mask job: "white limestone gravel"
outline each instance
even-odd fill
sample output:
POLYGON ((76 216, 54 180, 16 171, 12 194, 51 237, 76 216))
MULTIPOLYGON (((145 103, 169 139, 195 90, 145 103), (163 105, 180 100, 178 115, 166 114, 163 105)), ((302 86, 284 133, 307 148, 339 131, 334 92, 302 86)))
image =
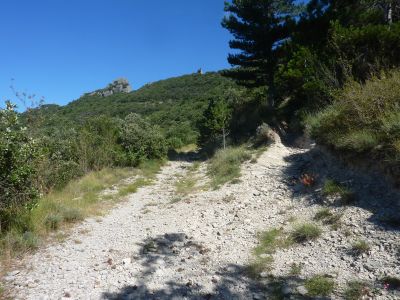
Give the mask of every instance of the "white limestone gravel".
MULTIPOLYGON (((330 172, 334 177, 336 170, 329 171, 329 162, 325 168, 316 160, 327 161, 307 150, 288 148, 279 143, 269 147, 255 163, 245 163, 242 168, 241 183, 227 184, 218 190, 199 191, 184 197, 176 194, 174 185, 180 176, 185 175, 191 162, 173 161, 163 168, 153 185, 141 188, 99 220, 98 218, 88 219, 74 229, 66 241, 60 244, 52 244, 27 257, 22 261, 18 270, 8 274, 3 280, 16 299, 236 299, 269 299, 268 279, 255 281, 246 276, 246 266, 257 243, 257 232, 279 227, 289 232, 295 223, 312 220, 315 212, 325 204, 320 201, 318 190, 307 191, 295 180, 305 171, 313 170, 325 176, 330 172)), ((274 264, 271 273, 275 278, 286 278, 293 262, 304 264, 300 280, 316 274, 330 274, 342 289, 349 279, 362 279, 373 282, 385 275, 400 276, 398 256, 399 247, 399 231, 381 226, 377 220, 379 212, 373 208, 380 205, 364 205, 364 200, 353 206, 331 208, 343 212, 343 229, 335 231, 322 224, 323 234, 319 240, 277 251, 274 255, 274 264), (362 257, 355 257, 347 251, 356 237, 368 239, 372 247, 370 252, 362 257)), ((395 291, 382 290, 373 297, 377 299, 399 299, 395 291)), ((205 162, 196 174, 205 180, 205 162)), ((354 182, 355 190, 365 183, 362 178, 354 182)), ((350 172, 345 174, 343 181, 357 176, 350 172)), ((342 299, 341 293, 335 293, 331 299, 342 299)), ((390 196, 384 194, 378 202, 390 196)), ((367 197, 377 194, 371 193, 367 197)))

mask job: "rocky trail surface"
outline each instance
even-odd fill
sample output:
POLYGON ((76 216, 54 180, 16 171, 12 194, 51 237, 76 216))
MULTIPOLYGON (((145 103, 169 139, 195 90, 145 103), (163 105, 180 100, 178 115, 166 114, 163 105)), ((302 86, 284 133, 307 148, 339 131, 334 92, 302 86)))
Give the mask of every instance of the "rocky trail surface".
MULTIPOLYGON (((187 195, 177 195, 175 183, 187 175, 192 163, 183 161, 170 161, 158 175, 155 184, 141 188, 103 217, 90 219, 75 227, 66 241, 60 244, 52 244, 25 258, 20 267, 3 278, 16 299, 242 299, 307 299, 304 280, 316 274, 325 274, 334 280, 338 291, 324 299, 343 299, 341 292, 349 280, 362 280, 376 284, 384 276, 400 277, 399 257, 400 245, 398 227, 380 222, 393 212, 397 213, 399 194, 380 182, 370 182, 370 177, 343 170, 340 166, 332 165, 331 158, 323 156, 319 151, 288 148, 279 143, 269 147, 255 163, 248 162, 242 165, 242 176, 239 183, 225 185, 220 190, 200 190, 187 195), (258 245, 258 232, 278 228, 289 233, 295 224, 312 221, 316 212, 326 206, 341 216, 340 228, 331 229, 331 225, 319 222, 322 232, 321 238, 275 251, 271 269, 260 273, 257 280, 248 276, 248 264, 253 258, 252 249, 258 245), (300 176, 305 173, 314 174, 318 183, 328 176, 347 183, 357 192, 357 201, 351 205, 339 205, 323 197, 318 186, 306 187, 299 182, 300 176), (349 249, 357 238, 368 240, 370 251, 358 256, 353 255, 349 249), (289 274, 294 262, 302 266, 298 275, 289 274), (275 294, 278 281, 279 295, 275 294)), ((366 299, 400 299, 400 295, 394 287, 378 288, 372 293, 367 293, 366 299)), ((206 182, 206 163, 202 163, 196 174, 200 183, 206 182)))

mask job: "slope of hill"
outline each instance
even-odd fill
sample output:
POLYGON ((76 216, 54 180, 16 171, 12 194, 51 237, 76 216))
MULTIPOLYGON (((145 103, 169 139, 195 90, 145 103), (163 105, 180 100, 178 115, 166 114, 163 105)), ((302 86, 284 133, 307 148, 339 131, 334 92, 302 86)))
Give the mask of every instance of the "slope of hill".
POLYGON ((184 132, 188 138, 187 142, 193 142, 197 135, 195 127, 210 97, 223 95, 229 89, 238 88, 234 82, 222 76, 217 71, 204 74, 191 74, 159 81, 146 85, 141 88, 130 93, 121 93, 104 97, 100 95, 87 93, 80 98, 71 102, 67 106, 46 105, 34 112, 42 115, 45 128, 57 127, 63 124, 77 125, 94 116, 103 115, 122 118, 132 112, 140 114, 161 127, 167 133, 175 133, 184 132))

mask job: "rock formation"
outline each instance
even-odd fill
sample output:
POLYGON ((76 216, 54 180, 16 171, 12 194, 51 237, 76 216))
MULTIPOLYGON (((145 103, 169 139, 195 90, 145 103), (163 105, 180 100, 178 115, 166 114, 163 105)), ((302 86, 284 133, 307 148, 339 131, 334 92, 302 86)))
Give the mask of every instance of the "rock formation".
POLYGON ((104 97, 119 93, 128 93, 132 91, 132 88, 129 83, 127 79, 121 78, 115 80, 106 87, 106 88, 94 91, 94 92, 89 93, 89 95, 98 95, 104 97))

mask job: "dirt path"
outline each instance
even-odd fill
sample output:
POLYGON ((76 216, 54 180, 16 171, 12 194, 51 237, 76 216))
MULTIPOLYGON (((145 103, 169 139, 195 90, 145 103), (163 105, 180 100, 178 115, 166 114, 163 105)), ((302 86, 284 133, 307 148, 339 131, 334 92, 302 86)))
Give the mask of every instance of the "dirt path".
MULTIPOLYGON (((176 195, 174 185, 180 176, 185 176, 191 163, 185 162, 170 162, 158 176, 154 185, 144 187, 101 219, 89 219, 77 227, 65 242, 42 249, 24 261, 25 268, 11 273, 5 279, 18 299, 234 299, 268 299, 271 291, 267 277, 256 282, 246 277, 246 266, 253 255, 251 251, 257 244, 257 232, 272 228, 283 228, 289 231, 293 223, 311 219, 322 204, 309 200, 318 198, 315 194, 307 195, 294 181, 314 159, 306 150, 291 149, 278 144, 273 146, 260 157, 257 163, 244 163, 240 184, 227 185, 216 191, 202 191, 183 197, 176 195)), ((398 241, 398 231, 390 231, 375 223, 369 206, 358 206, 332 209, 344 211, 344 226, 354 233, 373 238, 373 253, 365 258, 354 259, 345 252, 353 240, 345 236, 345 231, 332 231, 322 224, 324 230, 322 239, 290 249, 279 250, 275 255, 274 277, 285 278, 287 285, 284 294, 297 293, 293 278, 286 278, 291 264, 297 261, 304 263, 304 273, 299 279, 323 272, 331 274, 341 286, 352 278, 376 280, 380 271, 399 276, 398 258, 393 254, 398 241)), ((204 176, 204 163, 197 172, 199 177, 204 176)))

